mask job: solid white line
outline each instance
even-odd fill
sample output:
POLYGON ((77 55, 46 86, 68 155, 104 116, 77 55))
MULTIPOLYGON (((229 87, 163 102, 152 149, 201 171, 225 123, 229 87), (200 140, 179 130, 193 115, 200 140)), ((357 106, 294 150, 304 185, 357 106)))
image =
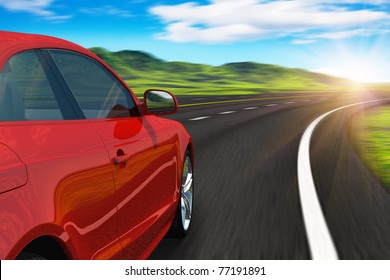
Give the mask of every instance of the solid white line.
POLYGON ((196 121, 210 118, 210 116, 202 116, 204 117, 200 117, 189 119, 189 121, 196 121))
POLYGON ((277 106, 277 104, 269 104, 264 106, 269 107, 277 106))
POLYGON ((335 109, 322 115, 316 119, 308 126, 301 139, 298 154, 298 181, 300 198, 307 236, 311 253, 312 259, 317 260, 337 260, 338 258, 337 252, 325 220, 318 198, 315 188, 310 161, 310 143, 312 135, 317 125, 326 117, 335 112, 349 107, 367 103, 376 102, 390 99, 382 99, 365 102, 355 103, 335 109))
POLYGON ((251 110, 258 109, 258 107, 249 107, 247 108, 242 109, 244 110, 251 110))
POLYGON ((226 111, 224 112, 219 113, 217 114, 224 115, 229 114, 236 113, 236 111, 226 111))

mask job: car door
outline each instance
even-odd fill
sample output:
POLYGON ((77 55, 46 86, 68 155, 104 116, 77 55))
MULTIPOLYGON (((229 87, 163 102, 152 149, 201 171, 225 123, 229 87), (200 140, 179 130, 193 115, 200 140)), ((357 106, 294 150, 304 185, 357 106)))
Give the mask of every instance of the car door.
MULTIPOLYGON (((115 188, 107 152, 102 141, 89 121, 81 118, 68 101, 67 93, 60 85, 55 74, 51 69, 41 50, 36 50, 19 53, 10 58, 3 68, 0 75, 0 110, 0 142, 16 153, 26 167, 28 176, 27 185, 9 195, 5 194, 0 196, 0 205, 2 205, 2 215, 12 217, 12 223, 2 224, 1 234, 22 235, 32 236, 37 232, 43 232, 48 235, 58 235, 70 250, 71 257, 79 259, 102 258, 117 258, 121 256, 121 248, 118 238, 115 193, 115 188), (34 229, 37 225, 41 230, 34 229), (8 209, 14 209, 12 214, 8 209), (63 233, 57 229, 62 228, 63 233)), ((1 245, 3 240, 0 236, 1 245)))
POLYGON ((172 209, 172 203, 175 199, 174 194, 177 183, 177 167, 176 146, 173 140, 155 116, 141 116, 131 94, 123 84, 104 65, 89 57, 77 53, 54 50, 50 50, 50 54, 85 115, 99 134, 106 146, 111 161, 116 190, 120 242, 124 248, 124 257, 133 259, 141 256, 159 234, 173 216, 175 209, 172 209), (78 68, 76 72, 68 70, 68 64, 77 64, 78 68), (89 102, 92 97, 95 102, 89 102))

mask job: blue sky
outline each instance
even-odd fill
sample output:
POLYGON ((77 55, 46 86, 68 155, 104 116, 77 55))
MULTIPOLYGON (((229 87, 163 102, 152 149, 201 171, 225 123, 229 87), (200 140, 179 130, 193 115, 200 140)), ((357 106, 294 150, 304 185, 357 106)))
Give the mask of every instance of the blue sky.
POLYGON ((364 81, 381 82, 390 82, 390 0, 357 1, 353 0, 210 0, 126 0, 120 1, 98 0, 0 0, 0 29, 4 30, 51 35, 75 42, 85 47, 101 46, 113 51, 126 49, 146 51, 168 61, 183 61, 219 65, 229 62, 250 61, 274 64, 317 71, 364 81))

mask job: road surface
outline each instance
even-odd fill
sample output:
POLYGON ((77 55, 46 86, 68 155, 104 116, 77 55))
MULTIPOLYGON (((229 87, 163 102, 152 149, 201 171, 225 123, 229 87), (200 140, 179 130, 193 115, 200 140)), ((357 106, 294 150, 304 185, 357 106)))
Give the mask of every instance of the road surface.
MULTIPOLYGON (((311 250, 302 213, 297 175, 297 163, 298 149, 302 135, 311 122, 320 115, 338 107, 364 100, 376 99, 375 96, 312 93, 308 94, 296 94, 241 96, 205 96, 179 97, 179 102, 182 106, 178 113, 169 117, 179 121, 185 126, 193 138, 195 149, 195 206, 191 233, 183 240, 164 239, 149 258, 151 259, 312 259, 311 250)), ((310 155, 314 181, 322 210, 339 258, 344 259, 390 259, 390 197, 361 162, 352 146, 353 132, 351 121, 355 113, 370 105, 359 105, 335 113, 320 123, 313 136, 310 155)))

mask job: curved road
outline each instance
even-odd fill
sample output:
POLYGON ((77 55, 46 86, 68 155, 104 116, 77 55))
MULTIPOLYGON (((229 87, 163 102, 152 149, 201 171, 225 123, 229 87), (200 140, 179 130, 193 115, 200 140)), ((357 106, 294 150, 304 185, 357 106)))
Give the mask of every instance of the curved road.
MULTIPOLYGON (((193 138, 195 147, 195 204, 192 232, 183 240, 168 239, 163 240, 149 259, 311 259, 299 197, 297 173, 297 157, 299 144, 303 133, 307 127, 316 117, 333 109, 365 99, 376 99, 372 96, 310 93, 312 94, 207 97, 201 96, 178 98, 182 106, 177 114, 170 117, 183 123, 193 138)), ((340 258, 349 259, 390 259, 390 198, 359 160, 351 146, 350 140, 353 130, 350 125, 350 119, 355 111, 369 106, 363 105, 336 113, 322 122, 313 135, 311 153, 313 176, 326 221, 340 258)))

